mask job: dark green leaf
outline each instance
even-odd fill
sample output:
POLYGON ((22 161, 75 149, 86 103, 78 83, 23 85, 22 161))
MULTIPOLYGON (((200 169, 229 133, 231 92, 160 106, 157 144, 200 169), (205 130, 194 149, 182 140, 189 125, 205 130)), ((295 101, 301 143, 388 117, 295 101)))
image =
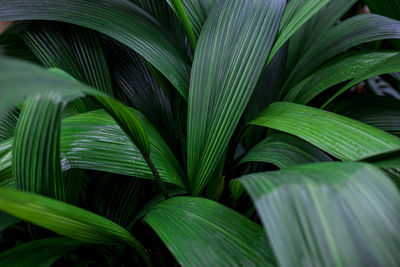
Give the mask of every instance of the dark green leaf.
POLYGON ((190 60, 169 33, 162 28, 156 20, 139 7, 127 1, 115 0, 102 1, 92 0, 61 0, 57 1, 47 0, 18 0, 12 1, 0 0, 0 20, 55 20, 80 25, 103 33, 123 43, 133 49, 152 64, 166 76, 181 94, 186 98, 188 94, 190 69, 190 60))
POLYGON ((257 125, 268 127, 294 135, 303 139, 324 151, 342 160, 358 160, 362 158, 395 150, 400 148, 400 138, 368 125, 346 117, 330 112, 297 104, 285 102, 278 102, 272 104, 250 123, 257 125))
POLYGON ((241 159, 239 163, 252 162, 264 162, 271 163, 282 169, 290 166, 323 161, 331 161, 331 158, 317 148, 301 139, 294 136, 278 133, 269 136, 255 146, 241 159))
POLYGON ((315 163, 273 172, 257 173, 244 176, 240 180, 252 198, 258 213, 263 223, 280 266, 398 266, 400 262, 400 235, 398 230, 400 226, 400 200, 399 193, 396 187, 386 175, 378 169, 365 163, 315 163))
POLYGON ((223 4, 217 5, 210 14, 200 36, 197 46, 192 70, 189 100, 188 123, 188 171, 190 186, 194 195, 199 194, 208 182, 226 148, 243 111, 256 85, 273 42, 283 10, 285 1, 281 0, 243 1, 226 0, 223 4))
POLYGON ((240 214, 216 202, 207 199, 188 197, 175 197, 160 203, 148 213, 144 219, 160 237, 178 261, 183 266, 272 266, 274 261, 266 238, 261 227, 240 214))
POLYGON ((43 267, 48 266, 48 267, 52 266, 55 261, 64 254, 70 250, 74 249, 77 246, 84 244, 83 242, 66 238, 51 238, 47 239, 43 239, 30 242, 22 244, 10 249, 5 251, 0 254, 0 265, 4 266, 15 267, 24 267, 39 266, 43 267))
POLYGON ((146 253, 141 245, 128 231, 116 224, 100 216, 85 210, 53 199, 30 193, 16 191, 0 188, 0 210, 22 219, 33 223, 53 231, 59 234, 89 243, 110 244, 124 242, 128 244, 133 248, 145 259, 147 258, 146 253))

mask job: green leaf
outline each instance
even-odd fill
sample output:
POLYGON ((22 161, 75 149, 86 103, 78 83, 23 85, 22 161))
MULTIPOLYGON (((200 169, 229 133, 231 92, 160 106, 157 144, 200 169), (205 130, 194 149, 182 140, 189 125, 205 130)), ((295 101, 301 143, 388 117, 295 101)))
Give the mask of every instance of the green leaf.
MULTIPOLYGON (((74 168, 90 169, 128 175, 143 178, 154 179, 151 171, 145 161, 138 148, 133 145, 117 124, 108 114, 101 110, 81 114, 67 118, 62 121, 61 135, 61 146, 63 170, 74 168)), ((175 157, 165 142, 151 124, 138 111, 132 110, 139 119, 149 137, 150 143, 150 156, 164 182, 169 182, 184 188, 184 174, 175 157)))
POLYGON ((7 229, 9 227, 15 224, 20 221, 18 218, 14 217, 2 212, 0 212, 0 233, 7 229))
POLYGON ((368 125, 346 117, 333 113, 302 105, 285 102, 278 102, 272 104, 250 123, 253 124, 268 127, 294 135, 303 139, 324 151, 342 160, 357 160, 374 155, 395 150, 400 148, 400 139, 388 133, 368 125))
POLYGON ((286 64, 287 70, 291 70, 307 49, 315 42, 319 39, 322 34, 332 28, 340 19, 354 4, 358 0, 331 0, 328 4, 324 5, 313 17, 306 22, 291 36, 289 43, 287 66, 286 64))
POLYGON ((216 2, 221 2, 226 0, 182 0, 182 4, 184 7, 189 19, 191 25, 193 29, 196 36, 200 36, 202 29, 207 18, 210 13, 216 2))
POLYGON ((295 67, 289 76, 286 83, 285 88, 290 88, 292 87, 318 66, 334 56, 350 48, 363 43, 378 40, 395 38, 400 40, 400 22, 395 20, 380 16, 371 14, 363 14, 348 19, 340 23, 331 29, 321 34, 316 41, 311 44, 298 61, 295 67))
POLYGON ((191 190, 194 195, 199 194, 207 184, 218 163, 220 158, 225 151, 229 141, 262 72, 263 67, 274 39, 285 2, 284 0, 240 1, 228 0, 216 6, 210 14, 199 38, 194 60, 191 78, 188 113, 188 173, 191 190))
POLYGON ((396 72, 400 72, 400 54, 395 55, 395 56, 388 58, 382 62, 380 62, 374 66, 371 67, 365 70, 360 73, 353 79, 342 88, 327 101, 325 103, 322 107, 323 108, 330 103, 340 95, 353 86, 366 79, 383 74, 396 72))
POLYGON ((171 127, 174 123, 171 103, 167 96, 159 86, 152 74, 147 68, 146 64, 139 55, 127 47, 117 42, 108 41, 107 47, 110 54, 109 60, 114 82, 118 86, 116 91, 118 98, 123 100, 123 102, 138 109, 148 118, 164 137, 168 137, 168 140, 174 140, 175 136, 174 127, 171 127))
POLYGON ((337 103, 334 103, 327 108, 328 111, 334 112, 342 115, 362 122, 396 135, 400 134, 400 101, 394 98, 374 95, 368 96, 364 96, 356 95, 358 96, 349 97, 337 103))
POLYGON ((268 242, 260 226, 242 215, 216 202, 206 199, 190 197, 175 197, 160 203, 148 213, 144 219, 160 237, 177 260, 183 266, 270 266, 274 265, 273 255, 270 252, 268 242))
POLYGON ((295 32, 315 14, 331 0, 292 0, 287 5, 283 14, 282 18, 275 43, 268 58, 267 65, 276 53, 295 32))
POLYGON ((244 176, 240 180, 252 198, 267 233, 280 266, 396 266, 400 264, 400 236, 398 230, 400 226, 400 200, 399 193, 396 187, 386 175, 378 169, 365 163, 315 163, 273 172, 257 173, 244 176))
POLYGON ((60 130, 62 114, 65 104, 61 97, 56 93, 50 92, 31 96, 25 102, 20 117, 18 121, 14 136, 12 159, 13 176, 19 190, 37 193, 52 197, 61 200, 65 200, 65 196, 64 185, 61 173, 60 154, 60 130))
POLYGON ((10 249, 5 251, 0 254, 0 265, 5 266, 16 266, 20 267, 41 266, 43 267, 48 266, 52 266, 55 261, 60 257, 70 250, 74 249, 77 246, 84 244, 83 242, 66 238, 49 238, 47 239, 43 239, 37 240, 22 244, 10 249))
POLYGON ((374 14, 375 13, 387 16, 396 19, 400 20, 400 1, 398 0, 388 0, 384 1, 374 0, 363 0, 364 4, 365 2, 374 14))
POLYGON ((133 49, 151 63, 162 73, 166 76, 180 93, 186 98, 188 94, 190 70, 190 60, 172 37, 169 32, 162 28, 156 20, 139 7, 127 1, 113 0, 106 1, 88 0, 62 0, 58 1, 44 0, 18 0, 12 1, 0 0, 0 20, 55 20, 75 24, 98 31, 117 40, 133 49))
POLYGON ((148 155, 150 147, 147 135, 139 121, 130 108, 125 106, 118 101, 98 91, 82 84, 78 82, 64 72, 58 69, 54 71, 47 71, 35 65, 20 61, 1 57, 0 63, 0 112, 10 106, 15 105, 25 97, 33 94, 47 92, 52 92, 56 93, 67 103, 72 100, 88 95, 96 99, 118 123, 129 138, 145 155, 148 155))
POLYGON ((240 160, 239 164, 247 162, 264 162, 271 163, 282 169, 292 166, 308 163, 324 161, 331 161, 331 158, 317 148, 301 139, 294 136, 278 133, 276 133, 269 136, 255 146, 240 160))
POLYGON ((181 0, 169 0, 169 1, 173 8, 177 16, 180 20, 182 22, 183 28, 184 28, 188 39, 191 46, 192 50, 195 50, 197 41, 197 37, 196 37, 192 27, 187 13, 183 5, 182 4, 181 0))
MULTIPOLYGON (((123 132, 118 125, 107 113, 102 110, 89 112, 66 118, 62 120, 60 149, 61 151, 61 164, 63 172, 74 168, 95 170, 149 179, 155 179, 145 160, 136 146, 131 143, 129 139, 123 132)), ((139 112, 134 111, 141 121, 150 140, 150 156, 160 175, 163 181, 175 184, 180 187, 184 187, 185 176, 178 162, 168 146, 151 124, 139 112)), ((11 177, 9 175, 11 167, 11 147, 13 139, 0 143, 0 180, 11 177)))
POLYGON ((313 73, 308 76, 289 90, 287 94, 284 98, 284 101, 291 102, 295 102, 301 104, 306 104, 319 94, 333 86, 359 76, 364 73, 368 72, 372 75, 378 71, 377 67, 396 59, 396 55, 400 54, 395 52, 367 51, 359 51, 357 52, 348 52, 324 64, 313 73))
POLYGON ((6 189, 0 188, 0 210, 22 219, 33 223, 62 235, 89 243, 106 244, 112 244, 124 242, 128 244, 133 248, 145 259, 147 259, 146 253, 141 245, 128 231, 116 224, 100 216, 80 208, 49 198, 35 194, 17 191, 13 191, 6 189))

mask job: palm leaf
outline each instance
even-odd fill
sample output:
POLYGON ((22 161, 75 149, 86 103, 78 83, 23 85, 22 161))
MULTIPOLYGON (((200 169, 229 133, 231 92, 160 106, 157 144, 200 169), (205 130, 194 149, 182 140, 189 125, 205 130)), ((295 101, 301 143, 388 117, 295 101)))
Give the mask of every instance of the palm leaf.
POLYGON ((309 163, 324 161, 331 161, 330 157, 328 156, 317 148, 297 137, 280 133, 276 133, 271 135, 256 145, 241 159, 239 163, 252 162, 265 162, 273 164, 282 169, 292 166, 309 163))
POLYGON ((128 244, 133 248, 145 259, 147 259, 146 253, 141 245, 128 231, 116 224, 100 216, 80 208, 49 198, 34 194, 0 188, 0 210, 22 219, 33 223, 62 235, 89 243, 106 244, 112 244, 124 242, 128 244))
POLYGON ((144 219, 160 237, 178 261, 183 266, 272 266, 274 262, 273 257, 269 250, 268 242, 260 226, 234 211, 222 205, 207 199, 188 197, 175 197, 160 203, 151 210, 144 219))
POLYGON ((49 238, 34 241, 22 244, 10 249, 5 251, 0 254, 0 264, 3 266, 17 266, 21 267, 40 266, 52 266, 55 261, 64 254, 73 249, 77 246, 84 244, 84 243, 80 241, 67 238, 49 238))
POLYGON ((292 88, 288 90, 288 92, 284 98, 284 101, 291 102, 295 102, 301 104, 306 104, 319 94, 331 87, 359 76, 365 73, 369 76, 373 76, 377 73, 381 73, 387 70, 382 68, 389 62, 397 63, 396 56, 400 54, 395 52, 367 51, 360 51, 356 52, 348 52, 324 64, 313 73, 309 75, 292 88))
POLYGON ((278 0, 266 1, 236 1, 228 0, 215 7, 209 16, 200 36, 195 55, 191 79, 189 100, 188 123, 188 172, 191 189, 193 194, 199 194, 208 182, 228 144, 229 140, 258 80, 272 44, 284 6, 284 1, 278 0))
POLYGON ((292 71, 286 82, 285 88, 290 88, 303 78, 322 63, 345 50, 360 44, 367 42, 378 40, 395 38, 400 39, 400 22, 392 19, 372 14, 365 14, 363 15, 359 15, 346 20, 329 30, 321 34, 317 40, 309 46, 297 63, 295 67, 292 71))
POLYGON ((400 236, 398 231, 400 219, 400 200, 399 193, 395 186, 385 174, 371 165, 363 163, 317 163, 294 167, 280 171, 250 174, 240 179, 251 196, 270 240, 280 266, 298 266, 302 265, 329 266, 397 266, 400 262, 400 236))
POLYGON ((190 60, 179 46, 175 40, 171 37, 169 32, 162 28, 156 20, 139 7, 127 1, 113 0, 107 2, 92 0, 64 0, 60 1, 42 0, 18 0, 14 1, 0 0, 0 20, 55 20, 75 24, 95 30, 105 34, 123 43, 133 49, 152 64, 166 76, 180 93, 186 98, 188 94, 190 69, 190 60))
POLYGON ((342 160, 357 160, 374 155, 395 150, 400 148, 400 139, 388 133, 368 125, 337 114, 302 105, 285 102, 279 102, 272 104, 250 123, 257 125, 268 127, 294 135, 303 139, 324 151, 342 160))

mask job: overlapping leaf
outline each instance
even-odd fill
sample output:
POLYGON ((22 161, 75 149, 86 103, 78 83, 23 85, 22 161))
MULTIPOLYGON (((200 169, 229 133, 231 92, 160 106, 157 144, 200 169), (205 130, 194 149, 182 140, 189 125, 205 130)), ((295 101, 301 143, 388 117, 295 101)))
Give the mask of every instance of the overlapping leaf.
POLYGON ((346 20, 320 35, 316 41, 309 46, 297 63, 290 76, 289 76, 285 87, 290 88, 321 64, 327 60, 347 49, 362 43, 378 40, 395 38, 400 39, 400 22, 392 19, 372 14, 365 14, 363 15, 359 15, 346 20))
POLYGON ((0 264, 3 266, 17 266, 21 267, 40 266, 52 266, 55 261, 64 254, 70 250, 76 247, 85 243, 80 241, 67 238, 48 238, 34 241, 22 244, 10 249, 5 251, 0 254, 0 264))
POLYGON ((368 78, 377 75, 387 72, 385 71, 391 72, 396 70, 396 65, 398 61, 396 56, 400 53, 393 52, 363 51, 358 52, 349 52, 323 65, 313 73, 308 76, 291 89, 289 89, 287 94, 284 98, 284 101, 295 102, 301 104, 306 104, 316 96, 331 87, 335 85, 360 76, 368 78), (392 69, 387 68, 387 63, 391 63, 392 69))
POLYGON ((151 210, 144 219, 160 237, 180 264, 183 266, 274 266, 274 260, 269 247, 268 242, 260 226, 242 215, 222 205, 210 200, 200 198, 186 197, 175 197, 160 203, 151 210))
POLYGON ((44 0, 16 0, 14 1, 0 0, 0 20, 55 20, 80 25, 103 33, 123 43, 133 49, 157 68, 160 72, 164 74, 185 98, 188 94, 190 69, 190 60, 169 33, 162 28, 157 21, 143 10, 134 4, 127 1, 113 0, 107 1, 85 0, 62 0, 58 1, 44 0))
POLYGON ((398 231, 400 224, 400 200, 399 193, 396 187, 384 173, 371 165, 363 163, 316 163, 274 172, 257 173, 244 176, 240 180, 245 186, 253 201, 267 233, 280 266, 364 266, 368 265, 379 266, 396 266, 400 264, 400 235, 398 231))
POLYGON ((228 0, 214 7, 204 26, 198 42, 193 65, 190 88, 188 119, 188 172, 191 189, 194 194, 199 194, 208 182, 228 144, 229 140, 250 97, 257 82, 273 42, 283 10, 285 1, 279 0, 247 1, 238 1, 228 0))
POLYGON ((133 248, 145 259, 147 259, 146 253, 141 245, 128 231, 116 224, 100 216, 80 208, 49 198, 34 194, 0 188, 0 210, 48 229, 65 236, 89 243, 107 244, 111 244, 124 242, 128 244, 133 248))
POLYGON ((322 150, 342 160, 357 160, 366 157, 400 149, 400 138, 368 125, 346 117, 330 112, 302 105, 286 102, 278 102, 272 104, 250 123, 257 125, 268 127, 295 135, 307 141, 322 150))
POLYGON ((239 163, 252 162, 264 162, 271 163, 282 169, 290 166, 323 161, 331 161, 330 157, 328 156, 317 148, 301 139, 294 136, 278 133, 276 133, 269 136, 255 146, 241 159, 239 163))

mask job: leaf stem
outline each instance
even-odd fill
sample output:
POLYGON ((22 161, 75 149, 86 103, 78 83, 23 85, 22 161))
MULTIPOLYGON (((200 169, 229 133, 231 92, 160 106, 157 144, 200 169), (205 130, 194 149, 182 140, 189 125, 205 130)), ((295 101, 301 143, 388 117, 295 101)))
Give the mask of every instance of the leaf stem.
POLYGON ((194 54, 195 47, 196 49, 197 40, 193 30, 187 14, 182 4, 181 0, 171 0, 170 2, 172 5, 175 12, 178 17, 182 22, 184 29, 185 30, 190 43, 192 49, 194 54))
POLYGON ((155 179, 163 194, 166 200, 167 198, 168 200, 169 196, 166 187, 162 181, 160 176, 151 159, 150 156, 146 155, 142 153, 143 156, 151 171, 152 172, 155 179))

